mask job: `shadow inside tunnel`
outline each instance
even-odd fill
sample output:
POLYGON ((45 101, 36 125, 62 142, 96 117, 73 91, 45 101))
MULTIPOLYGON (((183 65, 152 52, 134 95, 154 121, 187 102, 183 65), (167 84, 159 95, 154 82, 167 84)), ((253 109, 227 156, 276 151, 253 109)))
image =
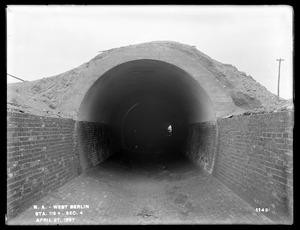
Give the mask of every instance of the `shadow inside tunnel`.
POLYGON ((203 173, 200 167, 196 165, 188 159, 185 155, 178 151, 169 151, 149 152, 149 153, 126 150, 122 150, 108 158, 108 159, 97 166, 97 170, 100 172, 108 172, 114 175, 118 175, 122 174, 124 176, 128 175, 135 176, 133 175, 152 177, 158 180, 168 179, 169 180, 178 180, 190 177, 199 175, 203 173))

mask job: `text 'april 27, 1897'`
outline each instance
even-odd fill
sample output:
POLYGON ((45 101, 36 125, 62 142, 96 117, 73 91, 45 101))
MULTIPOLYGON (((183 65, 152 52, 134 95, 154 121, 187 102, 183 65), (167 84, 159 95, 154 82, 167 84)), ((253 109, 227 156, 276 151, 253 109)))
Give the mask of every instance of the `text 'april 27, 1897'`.
POLYGON ((57 204, 59 205, 43 205, 39 206, 37 205, 33 205, 34 214, 37 218, 35 223, 67 223, 74 222, 76 217, 84 214, 84 210, 90 209, 90 205, 80 205, 76 204, 70 205, 63 205, 57 204))

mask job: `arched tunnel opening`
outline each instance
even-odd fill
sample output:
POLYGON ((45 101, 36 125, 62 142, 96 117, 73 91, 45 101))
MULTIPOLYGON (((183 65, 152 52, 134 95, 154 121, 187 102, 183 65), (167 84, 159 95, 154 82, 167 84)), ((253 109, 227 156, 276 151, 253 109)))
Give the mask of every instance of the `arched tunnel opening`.
MULTIPOLYGON (((260 216, 255 207, 273 207, 267 215, 281 218, 292 217, 293 203, 293 162, 292 155, 294 112, 277 110, 269 113, 268 103, 279 103, 278 98, 245 74, 237 70, 234 66, 217 62, 191 46, 167 41, 158 41, 107 50, 76 68, 53 77, 11 86, 8 103, 7 174, 8 215, 14 217, 31 205, 35 206, 24 213, 37 224, 39 204, 46 204, 47 208, 59 204, 63 206, 88 206, 81 215, 69 216, 65 212, 59 219, 76 219, 77 223, 99 224, 188 223, 255 223, 268 221, 260 216)), ((47 224, 51 217, 43 214, 41 219, 47 224)))
MULTIPOLYGON (((230 119, 218 119, 231 112, 235 103, 231 101, 232 91, 223 89, 219 81, 200 64, 193 68, 193 62, 188 62, 183 65, 152 59, 138 59, 117 64, 121 59, 116 59, 114 63, 109 59, 102 65, 93 61, 82 66, 85 70, 76 72, 82 78, 70 77, 76 84, 72 89, 72 97, 66 104, 74 103, 72 112, 77 120, 42 117, 29 114, 16 114, 9 119, 10 130, 20 130, 27 136, 16 138, 12 135, 10 141, 24 147, 20 152, 25 154, 19 162, 10 162, 8 181, 12 181, 19 163, 23 166, 20 171, 26 173, 25 168, 30 168, 30 178, 20 188, 12 189, 10 198, 23 193, 25 198, 30 194, 33 202, 37 197, 55 189, 55 195, 47 196, 40 201, 53 205, 64 201, 63 207, 71 204, 87 206, 92 209, 81 216, 77 214, 79 224, 85 218, 86 223, 119 223, 123 224, 146 223, 227 223, 231 221, 235 223, 251 221, 256 224, 258 216, 251 205, 257 201, 272 204, 274 199, 264 191, 254 190, 251 183, 267 183, 268 177, 261 181, 261 170, 253 171, 261 159, 264 147, 256 147, 261 139, 267 135, 268 125, 272 126, 281 120, 281 124, 292 118, 281 113, 272 115, 242 117, 230 119), (40 155, 27 163, 27 159, 36 148, 42 149, 40 155), (223 213, 225 208, 234 212, 223 213), (239 198, 241 187, 244 193, 239 198), (30 145, 31 150, 23 151, 30 145), (37 171, 36 177, 31 175, 37 171), (246 184, 238 183, 244 180, 246 184), (239 214, 246 213, 244 217, 239 214)), ((278 205, 279 212, 284 216, 288 209, 288 205, 285 201, 278 205)), ((24 206, 20 203, 11 207, 11 213, 20 211, 24 206)), ((287 136, 286 140, 290 138, 291 133, 281 133, 287 131, 278 126, 278 134, 287 136)), ((261 217, 260 222, 269 222, 261 217)), ((289 169, 283 166, 282 170, 289 169)))
POLYGON ((200 124, 209 124, 215 128, 216 120, 212 105, 205 91, 197 81, 185 71, 174 65, 158 60, 142 59, 127 62, 114 67, 99 77, 90 88, 82 101, 78 114, 78 121, 87 125, 77 125, 78 143, 83 169, 95 166, 110 156, 121 157, 125 162, 136 161, 148 164, 163 161, 177 161, 186 155, 193 161, 201 165, 207 164, 213 154, 215 142, 214 141, 216 133, 206 126, 200 124))

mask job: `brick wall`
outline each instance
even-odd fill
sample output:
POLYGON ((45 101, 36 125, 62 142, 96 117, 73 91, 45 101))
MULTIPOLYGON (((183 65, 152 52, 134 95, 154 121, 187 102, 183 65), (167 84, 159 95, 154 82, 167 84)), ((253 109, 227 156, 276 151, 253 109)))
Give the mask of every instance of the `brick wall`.
POLYGON ((197 123, 189 125, 187 139, 184 150, 183 151, 188 158, 193 162, 200 166, 206 173, 211 174, 213 170, 214 166, 216 153, 217 149, 217 129, 215 124, 210 122, 203 122, 201 123, 197 123))
POLYGON ((267 208, 271 211, 264 214, 276 221, 281 222, 285 220, 291 220, 293 212, 293 136, 294 112, 277 112, 279 113, 262 114, 224 119, 218 121, 219 133, 219 148, 215 171, 214 175, 223 183, 256 208, 267 208))
POLYGON ((84 171, 90 168, 94 167, 100 163, 119 150, 120 148, 116 139, 114 130, 109 126, 105 124, 101 123, 90 122, 84 121, 76 121, 76 143, 82 166, 84 171))
POLYGON ((7 115, 7 217, 12 218, 41 198, 49 192, 54 190, 78 175, 81 170, 78 155, 74 154, 73 135, 75 122, 70 119, 43 117, 29 114, 8 112, 7 115))

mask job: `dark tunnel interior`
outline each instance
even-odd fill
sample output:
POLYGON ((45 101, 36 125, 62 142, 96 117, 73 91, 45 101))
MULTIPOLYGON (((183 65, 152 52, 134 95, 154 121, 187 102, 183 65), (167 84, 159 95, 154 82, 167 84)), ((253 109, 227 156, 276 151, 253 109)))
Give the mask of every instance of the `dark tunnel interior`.
POLYGON ((78 114, 79 121, 83 121, 104 124, 112 128, 114 137, 120 148, 122 153, 128 158, 135 156, 139 156, 144 159, 148 156, 160 156, 179 153, 186 147, 189 125, 204 122, 210 122, 215 120, 214 112, 209 99, 205 92, 198 82, 187 73, 181 69, 171 64, 156 60, 141 59, 128 62, 119 65, 111 69, 98 78, 86 94, 81 104, 78 114))

